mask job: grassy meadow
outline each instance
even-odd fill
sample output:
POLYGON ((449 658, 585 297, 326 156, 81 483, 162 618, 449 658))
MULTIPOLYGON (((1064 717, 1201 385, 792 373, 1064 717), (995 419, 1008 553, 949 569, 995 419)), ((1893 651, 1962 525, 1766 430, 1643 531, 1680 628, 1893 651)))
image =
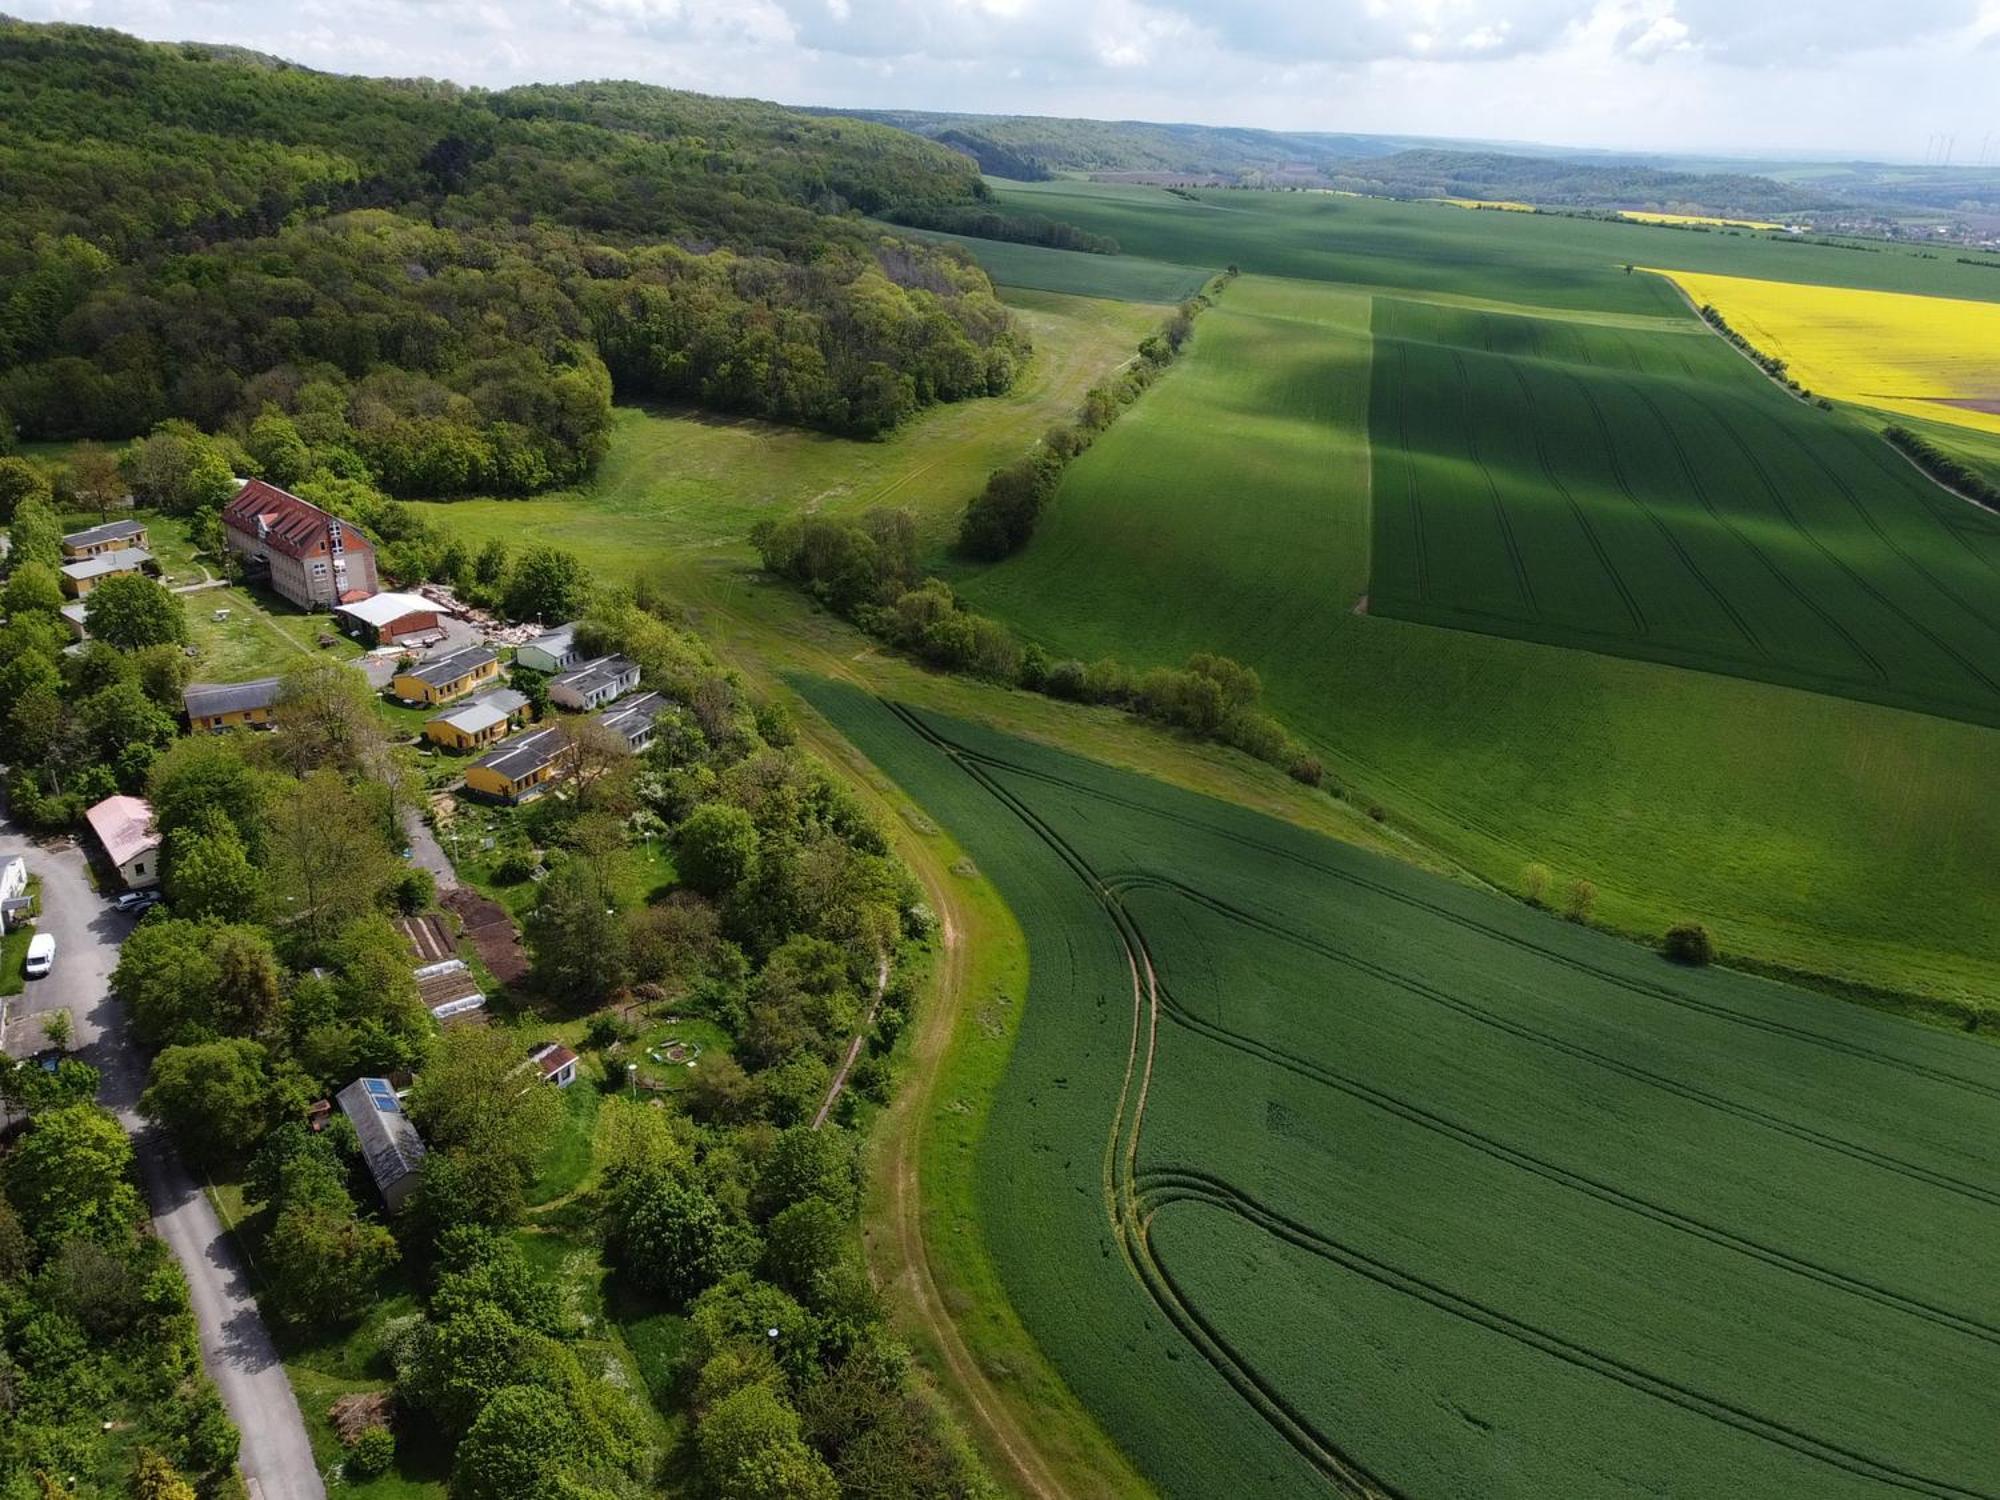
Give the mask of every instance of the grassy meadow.
POLYGON ((2000 1052, 1740 974, 1688 971, 1615 939, 1242 811, 948 719, 896 710, 851 690, 820 684, 806 696, 962 844, 1019 921, 1029 953, 1025 1011, 975 1165, 983 1228, 1008 1296, 1063 1375, 1164 1494, 1308 1493, 1338 1478, 1397 1494, 1476 1496, 1733 1492, 1775 1497, 1984 1492, 1983 1392, 2000 1371, 2000 1308, 1992 1294, 2000 1177, 1981 1145, 2000 1124, 2000 1052))

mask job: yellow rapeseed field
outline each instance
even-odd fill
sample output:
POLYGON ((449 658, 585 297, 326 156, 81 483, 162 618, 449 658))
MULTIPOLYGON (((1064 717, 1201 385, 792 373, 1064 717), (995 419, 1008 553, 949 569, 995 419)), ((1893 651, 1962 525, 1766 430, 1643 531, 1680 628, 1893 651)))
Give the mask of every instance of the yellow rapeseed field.
POLYGON ((1450 197, 1428 200, 1468 209, 1487 209, 1531 213, 1539 212, 1535 205, 1511 200, 1484 200, 1450 197))
POLYGON ((1714 305, 1731 327, 1762 352, 1786 360, 1793 378, 1817 394, 1893 412, 2000 433, 2000 303, 1662 270, 1697 306, 1714 305))
POLYGON ((1784 225, 1766 221, 1640 211, 1620 211, 1620 217, 1637 222, 1674 225, 1682 224, 1769 230, 1782 229, 1784 225))

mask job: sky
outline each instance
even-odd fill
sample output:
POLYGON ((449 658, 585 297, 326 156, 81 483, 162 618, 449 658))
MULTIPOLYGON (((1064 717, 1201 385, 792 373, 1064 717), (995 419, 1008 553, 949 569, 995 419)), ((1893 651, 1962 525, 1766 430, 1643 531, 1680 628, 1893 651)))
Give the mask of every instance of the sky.
POLYGON ((153 39, 231 42, 337 72, 430 76, 489 86, 613 77, 802 104, 1146 119, 1287 129, 1392 133, 1683 152, 1847 154, 1885 160, 1930 160, 1943 137, 1955 137, 1954 162, 2000 161, 2000 0, 1384 0, 291 0, 0 0, 15 15, 107 25, 153 39))

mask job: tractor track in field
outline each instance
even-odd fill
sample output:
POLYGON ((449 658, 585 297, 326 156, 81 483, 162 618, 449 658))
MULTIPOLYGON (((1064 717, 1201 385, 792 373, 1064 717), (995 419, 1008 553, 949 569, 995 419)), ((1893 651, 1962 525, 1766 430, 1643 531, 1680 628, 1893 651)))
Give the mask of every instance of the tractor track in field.
MULTIPOLYGON (((1812 1261, 1622 1189, 1485 1134, 1479 1130, 1298 1053, 1201 1017, 1164 983, 1157 985, 1162 1010, 1175 1022, 1208 1039, 1284 1069, 1536 1177, 1803 1278, 1977 1340, 2000 1347, 2000 1327, 1812 1261)), ((1113 890, 1145 887, 1113 880, 1113 890)))
POLYGON ((937 742, 950 745, 957 758, 973 760, 1011 774, 1051 785, 1235 843, 1431 915, 1569 969, 1582 972, 1636 994, 1873 1063, 1999 1101, 2000 1087, 1921 1063, 1899 1058, 1801 1026, 1737 1011, 1727 1006, 1689 996, 1668 986, 1561 953, 1433 901, 1427 901, 1391 886, 1267 843, 1049 773, 1030 769, 952 742, 932 732, 937 742))
POLYGON ((1674 528, 1637 494, 1625 472, 1618 447, 1597 397, 1584 380, 1572 374, 1568 377, 1581 395, 1592 416, 1608 459, 1613 480, 1620 492, 1644 514, 1696 583, 1709 597, 1759 658, 1769 662, 1770 653, 1728 598, 1702 571, 1674 528))
POLYGON ((914 733, 960 767, 981 789, 1013 814, 1081 880, 1112 923, 1127 957, 1133 992, 1133 1027, 1124 1076, 1107 1140, 1103 1168, 1107 1212, 1126 1265, 1150 1300, 1204 1359, 1269 1425, 1341 1494, 1357 1500, 1406 1500, 1343 1454, 1229 1346, 1185 1300, 1153 1256, 1131 1186, 1157 1038, 1157 1001, 1151 963, 1137 934, 1087 860, 1014 793, 1001 786, 960 747, 929 726, 913 711, 885 700, 885 707, 914 733))
MULTIPOLYGON (((1626 381, 1623 386, 1644 406, 1668 441, 1684 481, 1711 518, 1751 554, 1775 582, 1838 637, 1878 681, 1887 682, 1890 676, 1884 667, 1837 618, 1809 595, 1793 577, 1756 544, 1714 499, 1689 456, 1681 436, 1648 391, 1635 382, 1626 381)), ((1804 539, 1833 560, 1821 540, 1800 527, 1787 508, 1787 518, 1804 539)), ((1723 426, 1720 417, 1705 403, 1696 402, 1712 420, 1723 426)))
POLYGON ((1895 1174, 1991 1207, 2000 1207, 2000 1192, 1836 1136, 1769 1111, 1643 1068, 1505 1016, 1269 920, 1162 877, 1146 876, 1127 879, 1128 890, 1143 882, 1167 890, 1241 924, 1358 971, 1508 1035, 1596 1066, 1634 1081, 1895 1174))
POLYGON ((1547 447, 1543 431, 1539 422, 1535 397, 1519 361, 1509 359, 1508 364, 1527 410, 1529 429, 1537 459, 1547 483, 1563 497, 1612 588, 1624 606, 1635 634, 1642 638, 1649 635, 1648 625, 1635 597, 1613 562, 1605 545, 1589 518, 1587 510, 1559 475, 1547 447))
POLYGON ((1685 1410, 1857 1476, 1912 1493, 1961 1500, 1991 1500, 1995 1493, 1943 1481, 1892 1464, 1711 1396, 1518 1319, 1456 1291, 1410 1273, 1324 1235, 1265 1206, 1219 1178, 1184 1167, 1148 1174, 1148 1181, 1158 1184, 1144 1196, 1154 1211, 1176 1202, 1193 1201, 1226 1211, 1273 1236, 1369 1280, 1568 1363, 1685 1410))
MULTIPOLYGON (((1252 1199, 1220 1179, 1188 1168, 1139 1169, 1138 1152, 1157 1049, 1160 1014, 1330 1083, 1330 1071, 1197 1018, 1160 981, 1141 926, 1121 900, 1121 891, 1154 886, 1214 907, 1239 921, 1349 963, 1354 961, 1316 942, 1160 877, 1133 874, 1107 879, 1038 812, 995 778, 1001 770, 1093 794, 1058 777, 1044 777, 957 744, 912 711, 891 703, 888 709, 1014 815, 1082 881, 1113 925, 1127 960, 1133 998, 1132 1035, 1101 1170, 1112 1226, 1128 1268, 1159 1310, 1233 1388, 1340 1492, 1353 1496, 1401 1500, 1401 1492, 1351 1460, 1241 1354, 1188 1297, 1153 1251, 1149 1232, 1156 1212, 1176 1201, 1201 1201, 1341 1267, 1550 1356, 1793 1452, 1896 1489, 1955 1500, 1996 1500, 1991 1493, 1931 1478, 1717 1398, 1529 1323, 1349 1247, 1252 1199)), ((1351 1080, 1333 1084, 1521 1167, 1767 1263, 1971 1336, 2000 1344, 2000 1330, 1699 1222, 1486 1138, 1351 1080)), ((1819 1133, 1772 1118, 1808 1140, 1819 1133)), ((1862 1158, 1888 1166, 1892 1160, 1870 1152, 1862 1158)), ((1407 988, 1429 989, 1379 970, 1407 988)), ((1116 806, 1128 799, 1092 794, 1116 806)))
MULTIPOLYGON (((1912 615, 1838 555, 1801 520, 1756 453, 1739 431, 1717 414, 1709 402, 1691 394, 1690 398, 1728 437, 1754 472, 1789 524, 1833 566, 1885 610, 1930 642, 1936 649, 1993 692, 2000 693, 2000 684, 1960 653, 1958 649, 1912 615)), ((1865 511, 1831 471, 1817 465, 1844 493, 1857 510, 1865 511)), ((1907 562, 1912 561, 1893 543, 1888 544, 1907 562)))
POLYGON ((1472 387, 1462 351, 1454 347, 1452 358, 1457 377, 1459 404, 1463 421, 1462 438, 1468 454, 1484 481, 1493 513, 1523 606, 1530 619, 1538 623, 1542 618, 1506 504, 1480 449, 1472 407, 1472 387))

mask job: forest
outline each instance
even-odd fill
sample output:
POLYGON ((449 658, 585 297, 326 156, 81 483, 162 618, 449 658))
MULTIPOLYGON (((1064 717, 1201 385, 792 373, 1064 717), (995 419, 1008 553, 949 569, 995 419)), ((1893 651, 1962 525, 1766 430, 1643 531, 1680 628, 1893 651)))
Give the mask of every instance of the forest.
POLYGON ((956 247, 895 239, 862 213, 931 218, 984 203, 986 191, 971 158, 887 127, 622 83, 477 92, 446 83, 332 77, 242 52, 148 44, 106 30, 0 23, 0 176, 11 198, 0 246, 0 419, 26 439, 131 438, 172 417, 238 436, 268 410, 312 426, 392 495, 523 494, 584 477, 600 458, 613 394, 693 401, 860 437, 882 433, 923 406, 1006 389, 1029 347, 974 261, 956 247))

